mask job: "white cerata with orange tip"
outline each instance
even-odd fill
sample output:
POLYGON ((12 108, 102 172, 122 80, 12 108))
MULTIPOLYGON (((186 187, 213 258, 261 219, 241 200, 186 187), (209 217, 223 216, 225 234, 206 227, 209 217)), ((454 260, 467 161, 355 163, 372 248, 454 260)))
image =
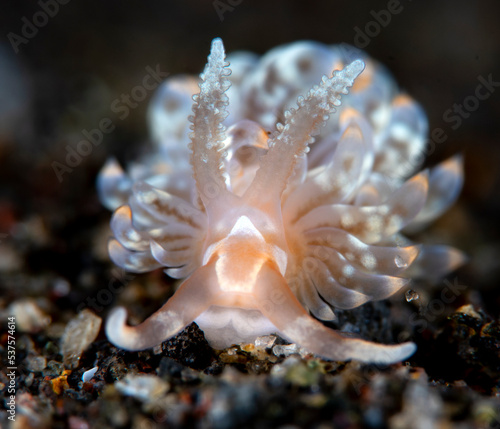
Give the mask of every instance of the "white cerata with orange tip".
POLYGON ((412 276, 440 277, 458 266, 465 260, 461 252, 444 245, 416 245, 402 234, 423 228, 455 201, 463 182, 461 157, 456 156, 431 169, 415 174, 422 162, 428 128, 425 115, 417 103, 399 91, 388 73, 361 51, 311 42, 299 42, 273 49, 261 58, 241 51, 226 58, 222 41, 214 39, 206 67, 198 79, 186 75, 168 78, 153 98, 149 111, 151 134, 157 150, 125 171, 113 160, 108 161, 97 180, 101 201, 115 212, 110 223, 115 237, 108 242, 111 259, 126 270, 139 273, 163 267, 170 277, 186 279, 159 310, 138 326, 128 326, 126 309, 116 307, 107 319, 106 333, 113 345, 130 351, 151 348, 180 332, 193 321, 198 324, 213 347, 222 348, 236 343, 253 341, 257 336, 276 333, 323 358, 392 364, 410 357, 417 347, 411 342, 386 346, 346 335, 322 325, 321 320, 335 320, 335 309, 351 309, 372 300, 385 299, 404 287, 412 276))

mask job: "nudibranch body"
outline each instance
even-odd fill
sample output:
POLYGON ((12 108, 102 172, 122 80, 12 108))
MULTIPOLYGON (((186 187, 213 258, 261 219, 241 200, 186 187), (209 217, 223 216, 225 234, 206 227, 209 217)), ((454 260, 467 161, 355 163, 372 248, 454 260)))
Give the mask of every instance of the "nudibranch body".
POLYGON ((348 63, 343 49, 303 41, 274 49, 260 59, 250 53, 237 53, 228 57, 234 71, 231 75, 221 39, 214 39, 206 67, 199 80, 185 76, 169 78, 152 101, 149 113, 153 138, 159 151, 125 173, 114 160, 108 162, 98 178, 101 201, 115 212, 110 223, 115 237, 108 243, 111 259, 126 270, 139 273, 165 266, 168 276, 186 279, 164 306, 137 327, 126 325, 127 311, 117 307, 107 319, 106 333, 112 344, 131 351, 154 347, 196 321, 213 347, 221 348, 274 332, 327 359, 387 363, 401 361, 416 351, 413 343, 384 345, 342 335, 317 320, 334 320, 334 308, 351 309, 367 302, 387 298, 406 285, 410 276, 439 277, 462 264, 463 254, 447 246, 414 245, 401 233, 421 228, 439 215, 456 199, 462 185, 461 157, 455 157, 429 170, 411 176, 419 168, 426 140, 427 124, 423 111, 411 98, 398 92, 389 75, 376 63, 358 51, 359 59, 348 63))

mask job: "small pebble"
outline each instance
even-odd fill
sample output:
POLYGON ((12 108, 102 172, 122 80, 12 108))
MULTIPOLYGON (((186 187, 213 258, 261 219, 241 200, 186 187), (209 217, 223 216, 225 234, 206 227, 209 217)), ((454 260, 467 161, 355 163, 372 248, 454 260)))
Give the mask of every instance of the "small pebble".
POLYGON ((8 307, 7 312, 9 316, 14 316, 16 321, 16 328, 20 331, 31 333, 37 333, 41 331, 49 325, 51 321, 51 317, 44 313, 33 299, 27 299, 17 300, 8 307))
POLYGON ((74 416, 70 416, 68 420, 69 429, 89 429, 90 427, 88 423, 86 421, 79 417, 74 416))
POLYGON ((288 345, 277 345, 273 347, 273 353, 277 356, 289 356, 293 354, 298 354, 298 348, 297 344, 292 344, 288 345))
POLYGON ((257 348, 261 348, 265 349, 269 348, 269 349, 273 347, 276 341, 277 337, 273 335, 264 335, 266 336, 261 336, 256 338, 255 341, 255 345, 257 348))
POLYGON ((118 391, 124 395, 133 397, 143 402, 149 402, 164 395, 169 390, 169 384, 158 377, 154 375, 144 374, 128 374, 125 378, 115 383, 115 386, 118 391))
POLYGON ((7 244, 1 243, 2 237, 0 239, 0 244, 3 244, 0 248, 0 272, 10 272, 22 269, 23 260, 19 257, 19 253, 11 246, 7 244))
POLYGON ((78 316, 72 319, 67 325, 61 341, 61 348, 63 356, 64 365, 69 368, 76 368, 78 365, 82 354, 87 348, 96 338, 100 329, 102 319, 87 309, 84 309, 78 316))
POLYGON ((47 361, 45 357, 43 356, 28 356, 26 359, 27 366, 28 370, 35 372, 39 372, 43 371, 46 367, 47 365, 47 361))
POLYGON ((59 376, 62 372, 64 368, 63 364, 60 362, 54 360, 50 360, 47 364, 45 368, 43 369, 42 374, 45 377, 55 377, 59 376))
POLYGON ((90 381, 98 370, 98 368, 97 366, 93 368, 84 372, 82 376, 82 381, 85 383, 90 381))
POLYGON ((419 299, 419 293, 414 290, 410 289, 406 291, 405 296, 407 302, 410 302, 419 299))

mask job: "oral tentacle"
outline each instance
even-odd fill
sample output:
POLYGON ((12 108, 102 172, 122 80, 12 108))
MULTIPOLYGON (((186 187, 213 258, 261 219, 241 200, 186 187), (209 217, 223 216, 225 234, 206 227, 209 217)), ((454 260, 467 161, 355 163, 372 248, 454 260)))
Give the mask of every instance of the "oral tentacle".
POLYGON ((343 361, 353 359, 363 362, 386 364, 396 363, 409 357, 415 352, 416 348, 415 344, 410 342, 394 345, 383 345, 359 339, 349 338, 343 336, 337 332, 324 326, 318 321, 309 316, 289 288, 285 280, 271 264, 265 264, 262 268, 254 292, 255 300, 260 310, 279 330, 285 337, 303 347, 309 351, 324 358, 343 361))
POLYGON ((106 322, 105 331, 110 342, 120 348, 131 351, 142 350, 153 347, 172 337, 181 331, 195 319, 217 301, 220 293, 212 263, 197 270, 189 279, 185 281, 170 299, 157 311, 142 323, 136 326, 126 325, 127 313, 123 307, 119 307, 112 311, 106 322))

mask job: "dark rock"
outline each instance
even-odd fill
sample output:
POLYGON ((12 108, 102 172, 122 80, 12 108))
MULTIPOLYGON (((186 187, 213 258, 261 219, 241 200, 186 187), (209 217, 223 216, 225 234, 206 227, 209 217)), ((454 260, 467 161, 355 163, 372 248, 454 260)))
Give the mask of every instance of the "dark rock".
POLYGON ((210 366, 215 357, 213 350, 209 345, 205 338, 203 333, 194 322, 176 336, 163 343, 162 348, 164 354, 186 366, 198 370, 202 370, 210 366))
POLYGON ((445 324, 430 343, 420 345, 421 350, 416 357, 426 368, 430 376, 436 379, 442 379, 449 382, 463 380, 471 387, 481 392, 491 393, 493 389, 500 387, 500 321, 492 321, 485 314, 459 311, 467 307, 462 307, 458 311, 446 319, 445 324))

